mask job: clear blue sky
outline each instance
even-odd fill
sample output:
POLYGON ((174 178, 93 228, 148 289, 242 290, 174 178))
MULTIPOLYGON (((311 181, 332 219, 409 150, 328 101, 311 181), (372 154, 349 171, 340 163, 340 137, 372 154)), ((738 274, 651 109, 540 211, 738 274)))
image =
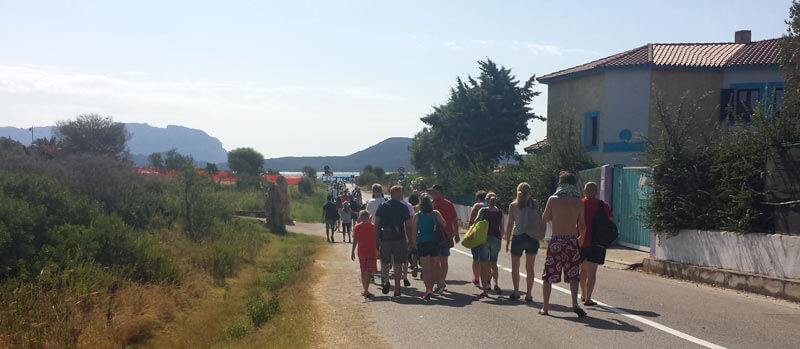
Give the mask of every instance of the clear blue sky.
MULTIPOLYGON (((755 40, 778 37, 785 32, 790 1, 586 1, 582 2, 544 1, 394 1, 249 1, 0 1, 0 126, 46 125, 87 112, 103 113, 123 122, 144 122, 161 127, 171 124, 199 128, 220 139, 227 149, 249 145, 269 157, 289 155, 345 155, 392 136, 411 136, 423 126, 418 119, 431 111, 431 106, 444 102, 457 76, 476 75, 476 61, 488 57, 512 69, 520 78, 545 74, 646 44, 658 42, 732 42, 734 30, 751 29, 755 40)), ((518 148, 545 137, 544 122, 531 122, 532 137, 518 148)), ((532 103, 535 112, 546 116, 546 86, 540 85, 543 94, 532 103)))

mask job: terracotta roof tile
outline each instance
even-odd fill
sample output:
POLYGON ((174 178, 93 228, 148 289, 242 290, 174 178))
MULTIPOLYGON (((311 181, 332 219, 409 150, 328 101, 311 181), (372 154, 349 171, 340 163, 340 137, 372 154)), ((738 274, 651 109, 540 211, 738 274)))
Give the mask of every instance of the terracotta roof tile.
POLYGON ((588 73, 602 68, 615 67, 625 67, 645 65, 672 67, 722 68, 749 65, 763 65, 778 64, 779 39, 769 39, 745 44, 737 43, 687 43, 665 44, 650 44, 571 68, 548 74, 538 79, 542 81, 578 73, 588 73))

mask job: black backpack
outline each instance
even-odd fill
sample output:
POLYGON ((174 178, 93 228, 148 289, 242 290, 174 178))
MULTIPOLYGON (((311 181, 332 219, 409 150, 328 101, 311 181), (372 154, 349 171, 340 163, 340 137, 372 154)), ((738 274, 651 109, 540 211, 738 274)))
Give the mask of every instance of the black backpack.
POLYGON ((619 236, 617 225, 609 219, 605 212, 605 203, 600 199, 596 213, 592 216, 592 228, 591 239, 592 244, 602 248, 610 248, 619 236))

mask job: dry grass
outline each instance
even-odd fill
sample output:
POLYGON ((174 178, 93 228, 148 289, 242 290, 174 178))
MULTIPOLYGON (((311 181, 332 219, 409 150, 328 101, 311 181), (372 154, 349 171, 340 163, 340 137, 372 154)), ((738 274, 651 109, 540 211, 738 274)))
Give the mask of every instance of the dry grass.
POLYGON ((186 309, 177 313, 174 321, 164 328, 153 338, 142 344, 147 347, 192 348, 203 347, 257 347, 261 348, 278 347, 308 347, 313 344, 314 336, 312 336, 313 320, 316 315, 311 299, 311 287, 317 278, 316 271, 307 267, 297 273, 294 283, 286 287, 279 295, 281 311, 278 315, 259 328, 254 328, 246 313, 246 304, 249 296, 254 292, 262 292, 254 286, 254 282, 268 274, 270 265, 286 256, 315 250, 321 239, 292 234, 284 237, 273 237, 270 243, 263 248, 256 258, 255 264, 247 264, 239 272, 237 276, 225 279, 223 285, 210 286, 186 309), (229 339, 224 336, 227 328, 233 325, 242 325, 247 328, 247 333, 240 339, 229 339))

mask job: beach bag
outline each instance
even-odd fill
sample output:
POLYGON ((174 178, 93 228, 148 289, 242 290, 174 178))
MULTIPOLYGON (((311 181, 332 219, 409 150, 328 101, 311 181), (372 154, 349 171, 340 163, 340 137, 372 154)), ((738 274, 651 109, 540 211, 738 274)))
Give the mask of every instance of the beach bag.
POLYGON ((487 239, 488 229, 488 221, 484 219, 474 223, 469 229, 465 235, 461 242, 462 246, 469 248, 474 248, 479 246, 485 243, 487 239))
POLYGON ((597 210, 593 216, 591 221, 592 223, 591 244, 606 249, 612 246, 619 236, 617 225, 609 219, 605 212, 605 204, 603 201, 599 201, 597 210))
POLYGON ((524 211, 526 216, 525 220, 526 224, 526 229, 525 233, 532 238, 538 240, 544 239, 546 232, 546 226, 542 220, 542 213, 538 210, 534 204, 530 204, 524 211))
POLYGON ((452 243, 452 239, 447 231, 443 225, 439 224, 434 216, 434 238, 436 242, 440 248, 449 248, 453 246, 449 245, 452 243))

